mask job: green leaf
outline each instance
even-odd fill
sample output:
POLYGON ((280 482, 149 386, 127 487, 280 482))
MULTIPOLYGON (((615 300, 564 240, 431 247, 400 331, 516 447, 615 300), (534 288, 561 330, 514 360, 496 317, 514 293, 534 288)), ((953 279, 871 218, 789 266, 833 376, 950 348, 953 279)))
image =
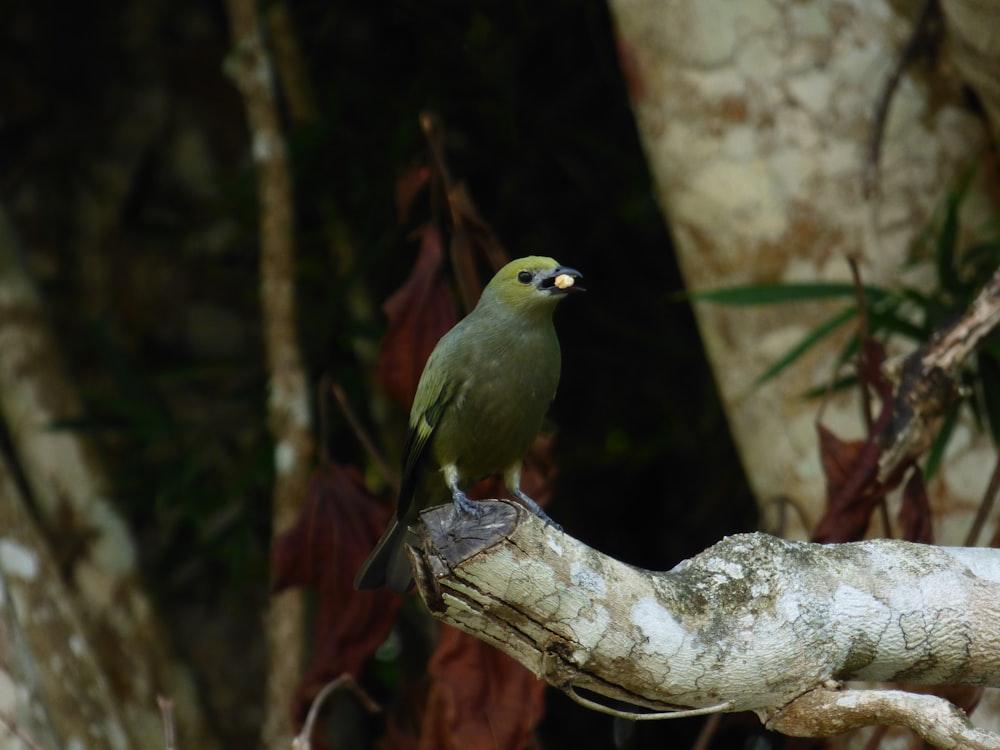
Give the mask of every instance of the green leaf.
POLYGON ((895 313, 895 309, 881 312, 870 313, 869 322, 871 335, 884 332, 903 336, 919 343, 925 342, 929 336, 929 332, 924 328, 895 313))
POLYGON ((811 331, 784 355, 773 364, 761 375, 755 381, 756 386, 761 385, 774 377, 795 361, 803 354, 825 337, 857 315, 857 307, 852 305, 825 321, 811 331))
POLYGON ((941 228, 935 243, 934 258, 937 271, 939 288, 954 295, 960 295, 963 291, 963 286, 957 274, 956 254, 960 220, 959 213, 974 175, 974 170, 970 169, 963 176, 958 186, 949 192, 946 200, 941 228))
POLYGON ((960 197, 955 191, 948 195, 942 227, 935 244, 934 257, 937 273, 939 286, 944 290, 956 292, 960 284, 955 271, 955 252, 957 241, 959 225, 958 213, 960 202, 960 197))
POLYGON ((946 416, 940 428, 928 453, 924 471, 925 479, 930 480, 935 476, 939 469, 945 450, 954 430, 961 409, 956 405, 946 416))
MULTIPOLYGON (((837 298, 855 299, 855 286, 849 283, 801 283, 799 284, 775 284, 751 285, 687 292, 682 294, 683 297, 699 301, 713 302, 730 306, 759 306, 764 305, 837 298)), ((878 287, 863 286, 866 298, 871 302, 885 298, 888 292, 878 287)))
POLYGON ((831 384, 827 385, 822 385, 809 389, 802 395, 804 399, 811 400, 825 396, 828 394, 839 393, 858 386, 859 380, 856 374, 851 374, 840 377, 831 384))

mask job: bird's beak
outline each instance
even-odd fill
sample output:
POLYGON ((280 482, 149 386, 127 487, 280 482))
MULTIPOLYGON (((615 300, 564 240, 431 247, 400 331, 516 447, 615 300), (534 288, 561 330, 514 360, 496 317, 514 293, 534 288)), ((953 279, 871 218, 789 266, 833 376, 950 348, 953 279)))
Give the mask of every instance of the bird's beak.
POLYGON ((541 279, 540 284, 540 288, 547 290, 554 295, 586 291, 579 283, 584 278, 580 272, 572 268, 559 266, 546 273, 541 279))

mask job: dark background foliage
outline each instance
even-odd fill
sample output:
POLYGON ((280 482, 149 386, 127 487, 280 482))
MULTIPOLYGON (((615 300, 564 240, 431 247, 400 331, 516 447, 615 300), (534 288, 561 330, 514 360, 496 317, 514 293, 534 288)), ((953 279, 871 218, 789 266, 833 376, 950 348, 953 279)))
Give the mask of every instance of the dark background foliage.
MULTIPOLYGON (((589 292, 563 305, 557 317, 564 358, 563 379, 551 413, 560 475, 550 512, 568 532, 620 559, 651 568, 666 568, 728 533, 753 527, 753 510, 688 307, 669 301, 682 284, 634 130, 607 9, 601 2, 322 2, 289 2, 317 105, 313 118, 286 120, 295 178, 301 339, 314 382, 326 374, 340 382, 391 458, 398 454, 400 414, 372 394, 371 356, 385 327, 379 306, 407 277, 418 248, 395 213, 394 193, 400 174, 427 153, 417 114, 433 110, 443 122, 448 164, 512 255, 547 254, 583 271, 589 292)), ((256 701, 260 699, 258 612, 266 595, 271 453, 262 412, 267 390, 258 334, 255 193, 242 107, 222 68, 229 46, 225 9, 215 3, 114 0, 96 4, 13 0, 0 30, 0 197, 15 221, 27 261, 43 289, 72 374, 88 399, 87 417, 71 427, 97 435, 118 483, 118 499, 136 528, 148 576, 176 630, 179 646, 197 665, 219 723, 234 746, 252 742, 256 701)), ((576 707, 553 692, 540 733, 547 747, 611 747, 611 719, 576 707)), ((322 416, 330 455, 364 467, 365 457, 343 419, 333 409, 322 416)), ((700 720, 639 725, 635 747, 660 747, 694 737, 700 720)))

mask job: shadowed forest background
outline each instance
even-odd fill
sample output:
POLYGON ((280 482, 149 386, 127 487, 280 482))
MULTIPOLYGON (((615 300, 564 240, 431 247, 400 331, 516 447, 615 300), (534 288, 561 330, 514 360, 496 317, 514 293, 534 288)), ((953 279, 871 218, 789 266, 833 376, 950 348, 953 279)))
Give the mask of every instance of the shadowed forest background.
MULTIPOLYGON (((563 350, 562 381, 550 415, 558 474, 549 513, 571 534, 610 555, 642 567, 665 569, 729 533, 754 527, 754 513, 689 310, 673 296, 681 287, 668 232, 654 201, 627 99, 607 10, 602 2, 291 2, 286 5, 305 64, 298 81, 310 88, 314 112, 283 111, 294 181, 299 338, 314 391, 323 452, 338 463, 357 466, 388 505, 395 501, 334 401, 318 397, 323 379, 338 383, 392 466, 399 460, 406 410, 377 391, 376 355, 387 326, 380 306, 407 280, 418 254, 414 230, 429 220, 444 222, 444 210, 424 193, 401 220, 397 198, 402 177, 430 159, 419 116, 432 111, 441 123, 446 163, 511 257, 542 253, 582 271, 588 292, 562 305, 555 318, 563 350)), ((85 399, 85 414, 57 429, 83 430, 96 438, 114 479, 114 498, 138 538, 145 578, 170 626, 173 643, 196 670, 203 696, 227 747, 255 744, 264 682, 260 614, 269 591, 270 506, 273 454, 265 416, 266 392, 259 313, 258 208, 244 110, 223 65, 232 45, 224 7, 212 2, 113 1, 95 5, 16 0, 5 8, 0 40, 0 200, 16 231, 23 260, 39 287, 69 372, 85 399)), ((612 747, 612 722, 549 691, 547 713, 538 731, 543 748, 612 747)), ((691 743, 700 720, 641 724, 632 747, 691 743)), ((379 700, 402 674, 418 674, 421 666, 387 658, 369 666, 362 683, 379 700)), ((343 704, 334 709, 352 729, 337 747, 366 746, 381 722, 343 704)), ((68 561, 88 542, 70 534, 52 544, 68 561)), ((419 605, 408 603, 401 628, 423 628, 419 605)))

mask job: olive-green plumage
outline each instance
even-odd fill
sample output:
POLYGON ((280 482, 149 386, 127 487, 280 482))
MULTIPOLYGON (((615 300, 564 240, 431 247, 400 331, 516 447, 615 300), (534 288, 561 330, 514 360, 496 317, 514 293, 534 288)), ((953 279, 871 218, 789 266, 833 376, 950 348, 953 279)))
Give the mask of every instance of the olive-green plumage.
POLYGON ((519 489, 522 460, 535 438, 560 378, 561 355, 551 316, 559 300, 580 288, 576 285, 582 274, 547 257, 532 256, 509 262, 490 281, 473 311, 442 337, 428 359, 418 385, 409 420, 409 430, 404 448, 401 490, 396 514, 355 580, 356 588, 373 588, 383 585, 402 593, 411 585, 410 565, 404 550, 408 528, 423 507, 447 501, 449 495, 462 512, 476 513, 475 505, 465 497, 462 488, 490 474, 503 474, 507 489, 533 512, 548 520, 539 507, 519 489))

